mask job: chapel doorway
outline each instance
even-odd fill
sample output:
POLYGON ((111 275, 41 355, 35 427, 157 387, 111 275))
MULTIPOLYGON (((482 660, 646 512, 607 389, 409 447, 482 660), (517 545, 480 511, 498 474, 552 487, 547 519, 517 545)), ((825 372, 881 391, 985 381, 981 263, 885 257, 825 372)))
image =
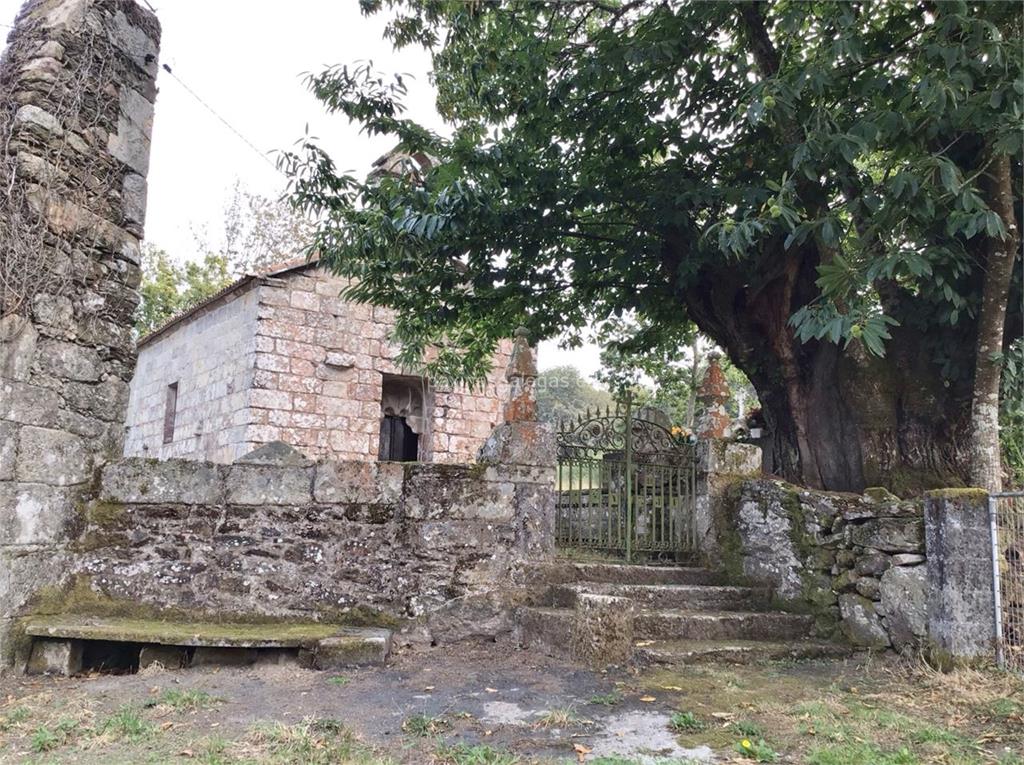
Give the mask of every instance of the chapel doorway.
POLYGON ((382 383, 379 460, 403 462, 418 461, 429 461, 429 440, 427 436, 427 384, 424 378, 384 374, 382 383))

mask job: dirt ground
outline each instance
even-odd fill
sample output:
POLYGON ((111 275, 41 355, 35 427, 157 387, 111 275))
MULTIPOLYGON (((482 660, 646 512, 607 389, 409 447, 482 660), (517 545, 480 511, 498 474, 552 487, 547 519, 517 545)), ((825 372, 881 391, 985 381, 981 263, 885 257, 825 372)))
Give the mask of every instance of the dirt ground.
POLYGON ((0 681, 0 762, 61 763, 310 763, 492 765, 581 762, 614 765, 708 762, 772 762, 820 765, 914 765, 918 763, 994 763, 1024 765, 1024 681, 996 672, 960 671, 944 675, 907 660, 873 658, 732 666, 719 665, 600 674, 497 644, 406 650, 388 668, 368 668, 333 674, 281 666, 149 671, 132 675, 95 675, 71 679, 9 677, 0 681))

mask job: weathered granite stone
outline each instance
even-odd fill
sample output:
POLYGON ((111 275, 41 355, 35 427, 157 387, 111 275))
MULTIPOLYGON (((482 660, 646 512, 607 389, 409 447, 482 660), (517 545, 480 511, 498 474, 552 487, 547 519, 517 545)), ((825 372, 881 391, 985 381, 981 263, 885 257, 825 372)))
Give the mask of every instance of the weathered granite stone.
POLYGON ((847 592, 855 589, 860 577, 851 570, 846 570, 833 580, 832 585, 833 589, 837 592, 847 592))
POLYGON ((557 463, 556 442, 554 434, 546 424, 533 421, 507 423, 496 427, 482 447, 479 456, 479 462, 486 464, 527 465, 553 466, 557 463))
POLYGON ((428 520, 440 517, 450 517, 463 519, 508 522, 515 516, 514 498, 515 486, 511 481, 481 481, 483 471, 473 466, 436 466, 422 465, 413 470, 406 480, 401 505, 404 516, 415 520, 428 520))
POLYGON ((310 504, 313 500, 313 486, 314 468, 310 468, 236 464, 228 467, 225 483, 227 501, 232 504, 247 505, 299 505, 310 504))
MULTIPOLYGON (((737 509, 736 527, 741 540, 743 573, 752 580, 770 586, 777 596, 785 600, 792 600, 800 597, 803 587, 801 576, 803 565, 797 556, 794 546, 792 522, 787 505, 791 498, 784 486, 778 482, 758 482, 756 492, 744 494, 737 509)), ((751 483, 747 485, 752 491, 755 486, 751 483)))
POLYGON ((186 505, 219 504, 225 500, 225 487, 218 468, 207 463, 199 463, 181 460, 158 461, 135 458, 127 458, 103 468, 100 499, 104 502, 130 504, 182 504, 186 505))
POLYGON ((80 519, 76 507, 81 492, 71 488, 34 483, 12 483, 0 483, 0 545, 34 545, 70 541, 73 537, 80 519))
POLYGON ((314 666, 318 669, 325 670, 340 669, 348 667, 381 665, 385 664, 390 653, 392 644, 392 633, 386 629, 354 628, 345 631, 340 635, 320 640, 317 644, 314 653, 314 666))
POLYGON ((15 472, 16 444, 15 437, 17 430, 14 423, 7 422, 0 420, 0 481, 10 481, 14 478, 15 472))
POLYGON ((147 645, 140 648, 139 661, 139 669, 145 669, 150 666, 157 664, 166 669, 179 669, 185 667, 188 661, 187 649, 179 646, 147 645))
POLYGON ((430 611, 425 621, 426 629, 431 641, 439 645, 450 644, 469 639, 484 639, 512 631, 515 624, 511 610, 513 603, 509 591, 501 591, 467 595, 448 602, 430 611))
POLYGON ((924 548, 923 524, 921 518, 879 518, 851 527, 851 539, 853 543, 863 547, 873 548, 884 552, 903 553, 920 553, 924 548))
POLYGON ((856 582, 855 588, 857 593, 872 601, 878 601, 881 596, 881 587, 880 580, 873 577, 861 577, 856 582))
POLYGON ((871 648, 885 648, 890 646, 890 640, 873 603, 860 595, 847 593, 839 596, 839 605, 842 622, 841 627, 844 633, 853 644, 871 648))
POLYGON ((315 501, 325 503, 351 503, 392 504, 397 503, 402 494, 405 477, 405 467, 400 463, 380 462, 376 463, 332 462, 318 464, 313 490, 315 501))
MULTIPOLYGON (((899 501, 883 495, 865 496, 801 489, 776 480, 754 480, 735 484, 732 504, 724 506, 716 522, 716 534, 727 543, 721 547, 735 557, 724 561, 726 570, 768 587, 775 599, 808 609, 815 617, 816 630, 822 637, 835 636, 837 627, 858 643, 878 647, 905 642, 901 636, 888 636, 889 622, 871 605, 882 598, 881 577, 898 560, 911 564, 924 558, 918 552, 896 552, 908 548, 921 549, 921 503, 899 501)), ((896 631, 904 628, 898 618, 891 623, 896 631)))
POLYGON ((76 640, 37 638, 33 640, 31 652, 25 670, 26 674, 33 675, 51 674, 65 676, 69 676, 79 673, 82 668, 83 642, 76 640))
POLYGON ((36 353, 37 362, 45 374, 69 380, 92 382, 97 381, 102 373, 103 367, 99 354, 95 350, 72 343, 54 340, 47 340, 39 343, 36 353))
POLYGON ((59 486, 67 486, 86 483, 92 475, 92 454, 86 441, 75 435, 64 431, 27 426, 20 428, 18 454, 16 464, 16 476, 19 481, 59 486))
POLYGON ((880 581, 880 596, 881 602, 878 609, 881 614, 894 648, 901 650, 917 648, 926 634, 927 626, 926 568, 922 566, 907 567, 903 566, 896 566, 885 572, 880 581))
POLYGON ((14 314, 10 314, 0 318, 0 378, 12 381, 28 381, 34 360, 38 336, 36 328, 24 317, 14 314))
MULTIPOLYGON (((4 421, 0 468, 0 633, 44 588, 59 585, 67 572, 72 521, 71 505, 94 498, 95 470, 120 451, 128 387, 134 364, 133 314, 138 302, 138 265, 129 267, 123 255, 127 246, 137 247, 142 232, 139 205, 122 193, 127 167, 107 150, 107 139, 120 122, 153 114, 123 100, 129 92, 155 95, 159 26, 153 14, 130 1, 111 3, 100 0, 30 0, 19 13, 0 61, 0 132, 7 139, 0 157, 0 183, 9 206, 24 213, 0 226, 16 245, 12 250, 4 240, 0 270, 29 271, 30 278, 4 296, 0 333, 0 420, 4 421), (148 39, 149 60, 134 61, 124 47, 130 39, 133 52, 142 38, 148 39)), ((135 157, 142 163, 148 144, 135 157)))
POLYGON ((883 553, 869 553, 856 560, 855 569, 858 575, 877 577, 881 576, 893 563, 893 558, 883 553))
POLYGON ((0 419, 24 425, 44 427, 55 427, 59 420, 60 395, 56 391, 28 383, 12 382, 0 379, 0 419))
POLYGON ((235 460, 235 464, 269 465, 299 467, 307 467, 313 464, 307 457, 291 446, 281 441, 273 441, 251 451, 235 460))
POLYGON ((901 554, 897 554, 892 557, 892 564, 895 566, 917 566, 925 562, 926 559, 924 555, 908 553, 901 554))
POLYGON ((934 649, 943 656, 967 660, 994 657, 995 617, 987 493, 979 488, 930 492, 925 497, 925 530, 927 549, 927 635, 934 649))
POLYGON ((575 659, 595 668, 603 668, 609 665, 622 665, 628 663, 633 657, 635 605, 633 599, 593 594, 581 594, 576 600, 571 629, 571 654, 575 659))

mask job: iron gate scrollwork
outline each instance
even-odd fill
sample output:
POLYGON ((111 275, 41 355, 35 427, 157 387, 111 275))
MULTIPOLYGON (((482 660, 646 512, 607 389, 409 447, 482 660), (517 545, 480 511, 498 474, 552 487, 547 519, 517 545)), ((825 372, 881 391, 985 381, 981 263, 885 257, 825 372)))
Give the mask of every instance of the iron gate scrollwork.
POLYGON ((620 553, 630 560, 636 555, 681 558, 695 552, 694 513, 696 482, 696 448, 688 438, 658 421, 650 409, 634 410, 629 400, 610 409, 588 413, 558 427, 558 495, 555 536, 560 547, 620 553))

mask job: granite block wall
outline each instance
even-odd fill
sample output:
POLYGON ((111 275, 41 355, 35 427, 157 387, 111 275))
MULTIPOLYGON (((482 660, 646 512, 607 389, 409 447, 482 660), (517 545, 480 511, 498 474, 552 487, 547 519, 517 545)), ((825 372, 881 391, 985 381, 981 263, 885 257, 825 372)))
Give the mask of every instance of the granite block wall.
MULTIPOLYGON (((394 319, 391 309, 347 302, 338 297, 347 282, 318 267, 296 272, 259 287, 259 318, 256 342, 256 369, 251 399, 252 415, 248 441, 256 445, 280 439, 311 457, 340 460, 374 460, 378 458, 383 375, 402 376, 406 372, 396 361, 398 348, 388 340, 394 319)), ((501 407, 509 392, 504 376, 511 345, 503 342, 489 377, 477 391, 430 384, 426 392, 428 420, 422 440, 421 459, 434 463, 472 462, 490 433, 501 420, 501 407)))
MULTIPOLYGON (((346 282, 321 268, 301 266, 266 278, 252 280, 142 346, 136 375, 132 381, 125 456, 208 460, 225 464, 263 444, 282 440, 313 459, 374 461, 378 460, 385 374, 405 378, 406 372, 396 361, 398 349, 388 339, 394 319, 389 309, 353 303, 338 297, 346 282), (167 385, 179 382, 176 434, 173 443, 163 443, 163 422, 167 385)), ((501 417, 501 407, 509 391, 504 376, 511 346, 506 341, 495 356, 493 371, 481 386, 473 390, 426 384, 421 390, 426 418, 420 436, 420 460, 448 464, 472 461, 501 417)))
POLYGON ((219 300, 214 311, 201 311, 187 324, 162 336, 159 341, 141 346, 129 398, 124 454, 128 455, 204 459, 225 464, 252 450, 253 444, 247 439, 251 417, 249 402, 255 370, 255 352, 258 294, 255 289, 241 289, 219 300), (177 401, 174 438, 170 443, 164 444, 164 421, 168 386, 177 383, 177 401))

